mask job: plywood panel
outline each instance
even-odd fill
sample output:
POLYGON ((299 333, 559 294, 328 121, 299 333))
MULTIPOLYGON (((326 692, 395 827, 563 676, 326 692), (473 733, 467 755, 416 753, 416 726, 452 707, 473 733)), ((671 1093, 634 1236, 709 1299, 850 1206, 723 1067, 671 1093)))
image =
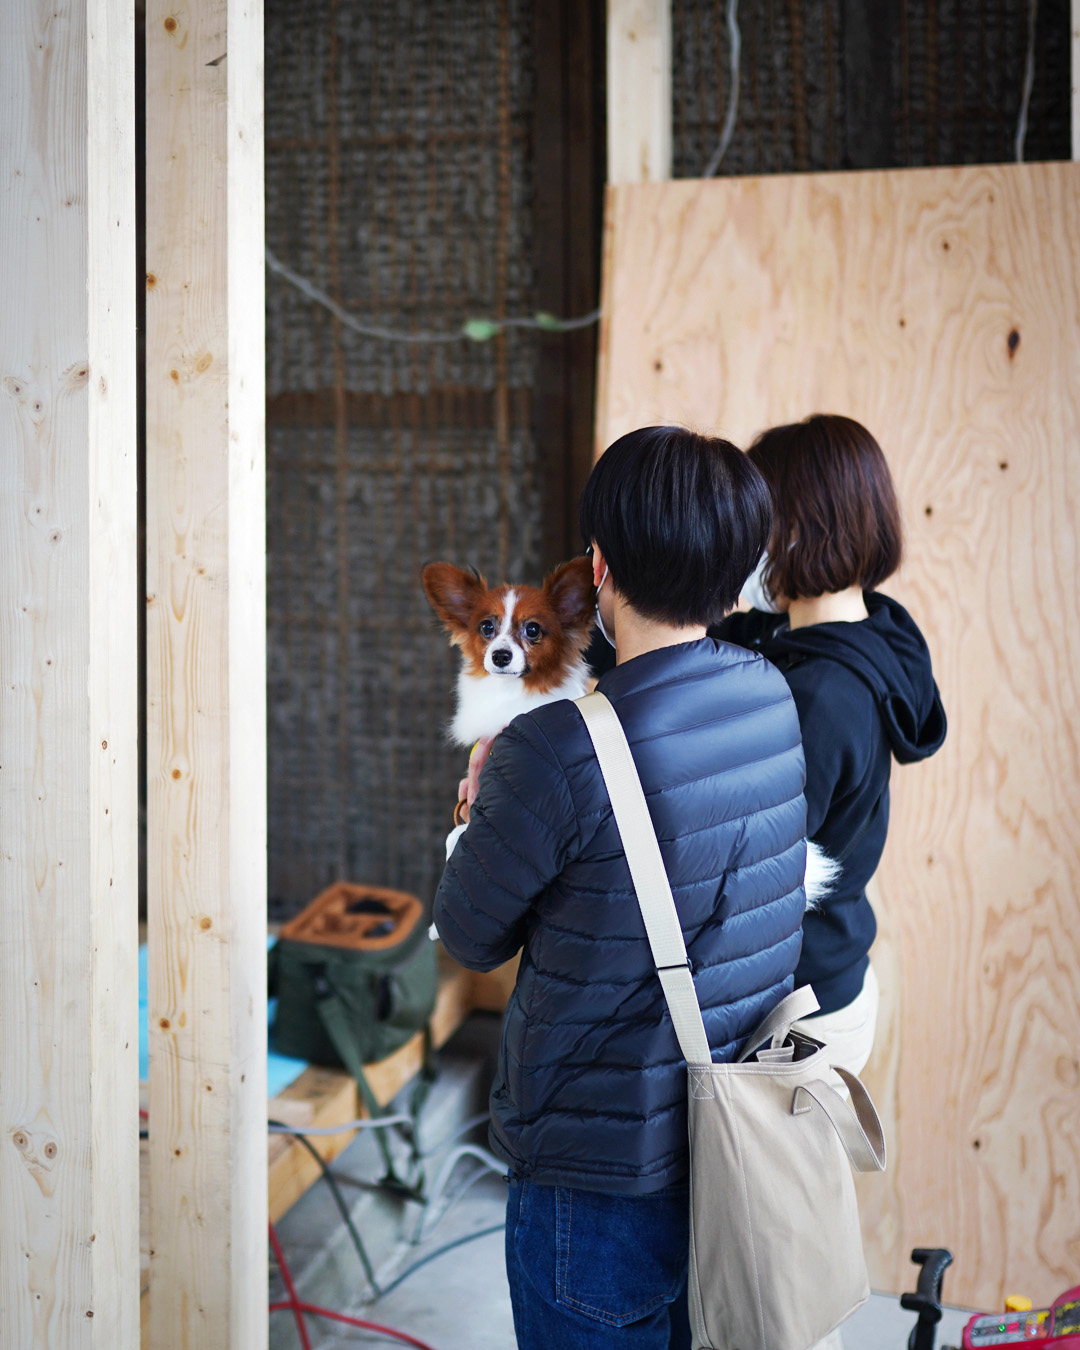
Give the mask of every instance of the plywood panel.
POLYGON ((133 7, 99 0, 8 0, 0 8, 0 269, 3 303, 0 309, 0 1341, 19 1350, 131 1349, 138 1344, 136 568, 133 7))
POLYGON ((151 1224, 150 1319, 154 1350, 257 1347, 267 1342, 266 1177, 266 784, 264 458, 263 34, 261 5, 247 0, 150 0, 146 7, 147 280, 147 649, 151 1224))
POLYGON ((893 823, 879 878, 881 934, 875 953, 884 992, 882 1032, 867 1077, 885 1111, 893 1162, 886 1178, 863 1181, 861 1195, 874 1285, 896 1291, 910 1284, 909 1249, 943 1243, 956 1252, 949 1297, 992 1308, 1008 1286, 1045 1300, 1075 1281, 1080 1262, 1080 804, 1078 526, 1080 499, 1080 166, 1051 164, 641 185, 610 191, 600 444, 637 425, 677 419, 746 443, 761 427, 820 411, 849 413, 876 432, 894 469, 905 515, 908 557, 886 589, 910 607, 925 628, 951 724, 946 745, 934 760, 894 772, 893 823))

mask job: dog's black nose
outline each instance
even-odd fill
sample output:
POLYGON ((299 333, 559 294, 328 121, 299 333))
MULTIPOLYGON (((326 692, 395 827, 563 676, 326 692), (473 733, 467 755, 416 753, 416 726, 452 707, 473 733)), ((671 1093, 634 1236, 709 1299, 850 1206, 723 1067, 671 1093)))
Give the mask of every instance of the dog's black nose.
POLYGON ((513 658, 512 652, 508 649, 503 648, 493 650, 491 654, 491 658, 494 665, 500 668, 504 668, 510 664, 513 658))

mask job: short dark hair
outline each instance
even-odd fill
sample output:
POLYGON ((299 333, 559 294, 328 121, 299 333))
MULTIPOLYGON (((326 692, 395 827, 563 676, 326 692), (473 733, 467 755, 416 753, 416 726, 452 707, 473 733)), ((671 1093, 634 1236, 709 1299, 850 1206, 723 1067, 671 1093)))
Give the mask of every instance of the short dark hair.
POLYGON ((763 582, 772 595, 795 599, 844 590, 856 585, 871 591, 898 569, 902 558, 902 525, 893 481, 880 445, 867 429, 851 418, 817 413, 801 422, 775 427, 760 434, 747 453, 769 485, 773 499, 773 525, 763 582))
POLYGON ((735 605, 742 585, 767 544, 772 519, 769 489, 746 455, 729 442, 675 426, 641 428, 616 440, 597 461, 582 493, 578 522, 587 545, 595 542, 602 551, 614 586, 634 609, 647 618, 679 625, 715 624, 735 605))

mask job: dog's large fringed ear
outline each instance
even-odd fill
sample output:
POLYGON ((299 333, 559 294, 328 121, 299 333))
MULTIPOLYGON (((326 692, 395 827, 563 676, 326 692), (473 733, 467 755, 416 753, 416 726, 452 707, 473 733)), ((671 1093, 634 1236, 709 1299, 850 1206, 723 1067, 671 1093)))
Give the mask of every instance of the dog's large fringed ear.
POLYGON ((595 613, 595 588, 593 583, 591 558, 577 557, 559 566, 545 579, 544 589, 567 634, 584 647, 589 641, 595 613))
POLYGON ((422 569, 422 584, 429 603, 440 620, 452 635, 460 632, 467 627, 477 597, 487 589, 485 580, 474 570, 467 570, 447 562, 430 562, 422 569))

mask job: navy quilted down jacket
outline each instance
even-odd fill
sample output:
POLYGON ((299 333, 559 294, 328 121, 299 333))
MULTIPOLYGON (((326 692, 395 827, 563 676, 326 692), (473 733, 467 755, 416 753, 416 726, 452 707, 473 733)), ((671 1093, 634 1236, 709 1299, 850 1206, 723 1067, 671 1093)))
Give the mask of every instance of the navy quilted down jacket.
MULTIPOLYGON (((469 825, 453 850, 435 898, 434 917, 445 947, 465 967, 489 970, 523 950, 519 975, 505 1015, 499 1067, 491 1098, 491 1145, 516 1175, 542 1182, 626 1194, 654 1192, 682 1178, 687 1170, 685 1069, 662 995, 604 783, 581 715, 565 700, 516 718, 493 745, 469 825)), ((732 1059, 753 1027, 790 988, 800 949, 805 855, 804 766, 797 713, 783 677, 757 654, 709 638, 640 655, 604 674, 598 686, 614 704, 630 743, 669 874, 715 1062, 732 1059)))

